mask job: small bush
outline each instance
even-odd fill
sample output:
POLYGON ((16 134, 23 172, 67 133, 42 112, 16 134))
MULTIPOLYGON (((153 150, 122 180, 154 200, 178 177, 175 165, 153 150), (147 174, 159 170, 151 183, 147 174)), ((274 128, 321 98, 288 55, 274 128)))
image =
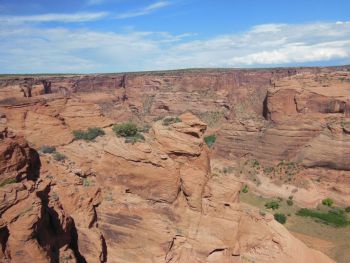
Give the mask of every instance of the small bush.
POLYGON ((242 190, 243 193, 248 193, 249 190, 247 185, 245 185, 242 190))
MULTIPOLYGON (((130 123, 117 124, 113 126, 113 130, 118 137, 124 137, 125 139, 125 143, 130 143, 134 144, 136 142, 145 140, 144 136, 140 133, 138 128, 136 125, 136 124, 129 122, 130 123)), ((145 132, 144 128, 143 131, 145 132)))
POLYGON ((283 224, 285 224, 287 220, 287 218, 284 214, 280 213, 276 213, 275 215, 274 213, 274 219, 280 223, 283 224))
POLYGON ((181 122, 181 119, 177 117, 167 117, 163 119, 162 124, 165 126, 170 126, 168 125, 176 123, 181 122))
POLYGON ((345 212, 350 213, 350 206, 345 208, 345 212))
POLYGON ((58 152, 54 152, 53 155, 54 160, 59 161, 64 161, 67 157, 63 154, 58 152))
POLYGON ((338 227, 343 227, 349 225, 349 221, 348 221, 346 216, 342 210, 332 210, 327 212, 321 212, 304 208, 299 210, 296 214, 299 216, 315 218, 321 220, 321 222, 328 225, 332 225, 338 227))
POLYGON ((334 201, 330 198, 325 198, 327 199, 322 200, 322 204, 326 206, 331 207, 333 205, 334 201))
POLYGON ((279 204, 277 201, 271 201, 267 203, 266 202, 265 207, 268 209, 276 210, 278 209, 280 205, 279 204))
POLYGON ((290 199, 289 199, 286 201, 289 206, 293 206, 293 201, 290 199))
POLYGON ((208 135, 210 136, 206 136, 204 139, 205 142, 210 149, 214 144, 216 140, 216 135, 208 135))
POLYGON ((138 132, 138 128, 137 128, 136 124, 129 122, 126 123, 118 124, 113 125, 113 130, 118 137, 131 137, 135 136, 138 132))
POLYGON ((105 133, 102 128, 93 127, 92 128, 88 128, 86 131, 78 130, 73 131, 73 136, 74 134, 75 139, 80 140, 91 141, 95 139, 95 138, 99 136, 103 136, 105 133))
POLYGON ((50 154, 56 151, 56 148, 52 146, 49 146, 43 145, 40 149, 41 152, 45 154, 48 153, 50 154))

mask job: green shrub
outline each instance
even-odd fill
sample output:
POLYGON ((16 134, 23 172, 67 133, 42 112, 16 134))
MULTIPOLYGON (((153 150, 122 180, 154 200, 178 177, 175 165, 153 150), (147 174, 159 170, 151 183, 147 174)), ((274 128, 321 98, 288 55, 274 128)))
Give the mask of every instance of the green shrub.
POLYGON ((10 184, 15 183, 17 182, 16 178, 8 178, 6 179, 1 182, 0 183, 0 187, 4 187, 6 185, 10 184))
POLYGON ((56 151, 56 148, 52 146, 48 146, 45 145, 41 146, 40 150, 41 152, 46 154, 47 153, 51 154, 52 153, 56 151))
POLYGON ((350 206, 345 208, 345 212, 350 213, 350 206))
POLYGON ((333 205, 334 201, 330 198, 325 198, 327 199, 322 200, 322 204, 326 206, 331 207, 333 205))
POLYGON ((280 223, 283 224, 285 224, 287 220, 287 218, 284 214, 280 213, 276 213, 275 215, 274 213, 274 219, 280 223))
POLYGON ((248 193, 249 190, 247 185, 245 185, 242 190, 243 193, 248 193))
POLYGON ((208 135, 210 136, 206 136, 204 139, 205 142, 210 149, 214 144, 216 140, 216 135, 208 135))
POLYGON ((171 124, 181 122, 181 119, 177 117, 165 117, 162 122, 163 125, 165 126, 169 126, 171 124))
POLYGON ((280 206, 278 202, 276 201, 269 201, 271 202, 267 202, 265 205, 266 208, 268 209, 277 210, 279 207, 280 206))
POLYGON ((95 127, 91 127, 93 128, 89 128, 85 131, 81 130, 77 130, 73 131, 73 136, 74 134, 75 139, 80 140, 91 141, 95 139, 95 138, 99 136, 103 136, 105 133, 103 130, 103 129, 95 127))
POLYGON ((335 226, 338 227, 343 227, 350 224, 349 223, 345 214, 342 210, 333 210, 326 212, 321 212, 304 208, 299 210, 296 214, 299 216, 315 218, 321 220, 322 223, 335 226))
POLYGON ((138 132, 138 128, 137 128, 136 124, 129 122, 126 123, 118 124, 113 125, 113 130, 118 137, 131 137, 135 136, 138 132))
POLYGON ((64 161, 66 158, 67 157, 63 154, 56 151, 56 152, 53 153, 53 156, 54 160, 59 161, 64 161))
POLYGON ((289 199, 286 201, 289 206, 293 206, 293 200, 289 199))

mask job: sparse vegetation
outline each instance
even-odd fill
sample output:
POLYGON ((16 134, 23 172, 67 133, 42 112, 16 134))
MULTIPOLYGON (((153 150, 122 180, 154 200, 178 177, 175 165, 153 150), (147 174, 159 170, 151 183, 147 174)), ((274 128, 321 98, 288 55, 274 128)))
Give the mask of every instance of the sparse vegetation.
POLYGON ((288 197, 287 201, 286 201, 288 206, 293 206, 294 202, 293 201, 293 196, 292 195, 288 197))
POLYGON ((63 154, 56 151, 53 153, 53 156, 54 160, 59 161, 64 161, 67 157, 63 154))
POLYGON ((198 117, 210 127, 215 127, 224 117, 224 112, 218 111, 206 111, 208 112, 203 112, 198 114, 198 117))
POLYGON ((1 182, 0 183, 0 188, 5 186, 6 185, 18 182, 16 180, 16 178, 8 178, 6 179, 1 182))
POLYGON ((243 193, 248 193, 249 190, 247 185, 245 185, 242 190, 243 193))
POLYGON ((350 213, 350 206, 349 206, 345 208, 345 212, 350 213))
POLYGON ((98 137, 98 136, 102 136, 106 133, 103 130, 103 129, 96 127, 90 127, 85 131, 81 130, 77 130, 73 131, 73 136, 74 134, 75 139, 80 140, 91 141, 98 137))
POLYGON ((279 208, 280 204, 276 201, 269 201, 271 202, 267 202, 265 205, 266 208, 268 209, 277 210, 279 208))
POLYGON ((293 206, 294 203, 293 200, 289 199, 286 201, 289 206, 293 206))
POLYGON ((50 146, 44 145, 40 148, 40 152, 44 153, 45 155, 46 153, 50 154, 56 151, 56 148, 54 146, 50 146))
POLYGON ((169 126, 171 124, 177 123, 181 122, 181 119, 177 117, 166 117, 162 120, 162 124, 165 126, 169 126))
POLYGON ((309 209, 305 208, 301 208, 296 214, 299 216, 315 218, 319 220, 323 223, 328 225, 332 225, 338 227, 343 227, 349 225, 349 222, 343 210, 335 209, 331 210, 327 212, 322 212, 309 209))
POLYGON ((327 199, 322 200, 322 204, 326 206, 331 207, 333 205, 334 201, 330 198, 325 198, 327 199))
POLYGON ((208 135, 210 136, 206 136, 204 139, 205 142, 210 149, 214 144, 216 140, 216 135, 208 135))
POLYGON ((229 174, 234 172, 234 167, 230 166, 226 167, 224 167, 222 171, 224 174, 229 174))
POLYGON ((117 124, 113 126, 113 130, 118 137, 124 137, 125 139, 125 143, 131 143, 133 144, 139 141, 143 141, 145 140, 144 136, 140 133, 138 128, 136 124, 129 122, 127 123, 117 124))
POLYGON ((83 186, 85 187, 89 187, 91 183, 90 182, 87 178, 84 178, 83 181, 83 186))
POLYGON ((285 224, 287 220, 287 217, 282 213, 275 213, 274 215, 274 219, 280 223, 283 224, 285 224))

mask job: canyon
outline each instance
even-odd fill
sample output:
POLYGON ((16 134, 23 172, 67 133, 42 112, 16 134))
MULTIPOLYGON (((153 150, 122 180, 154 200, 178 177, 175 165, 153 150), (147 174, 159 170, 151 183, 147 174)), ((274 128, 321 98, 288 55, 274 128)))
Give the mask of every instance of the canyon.
POLYGON ((338 207, 345 207, 350 205, 350 66, 317 68, 235 69, 202 69, 112 74, 0 76, 0 196, 2 200, 0 208, 0 262, 336 262, 323 253, 305 245, 309 239, 300 235, 293 235, 268 212, 240 201, 242 186, 249 187, 249 191, 257 196, 288 199, 291 195, 299 207, 315 208, 326 198, 331 198, 338 207), (144 140, 130 143, 114 134, 113 124, 130 121, 141 127, 144 140), (73 131, 87 129, 92 127, 102 128, 105 134, 92 141, 77 140, 73 131), (54 147, 63 157, 61 161, 52 154, 43 152, 42 146, 54 147), (209 148, 204 141, 210 135, 215 137, 215 142, 209 148), (169 124, 163 123, 170 115, 178 120, 169 124))

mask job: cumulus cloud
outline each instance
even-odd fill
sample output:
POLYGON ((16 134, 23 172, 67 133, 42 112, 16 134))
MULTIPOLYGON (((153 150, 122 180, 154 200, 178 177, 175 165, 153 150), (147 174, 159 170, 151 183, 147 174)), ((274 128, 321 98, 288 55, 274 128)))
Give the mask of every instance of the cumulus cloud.
POLYGON ((5 23, 16 23, 35 22, 39 23, 48 22, 62 22, 66 23, 77 22, 82 22, 93 21, 98 20, 107 16, 109 14, 106 12, 95 12, 93 13, 83 13, 61 14, 56 14, 54 13, 37 15, 19 16, 0 16, 0 22, 5 23))
POLYGON ((44 28, 30 24, 26 26, 11 24, 0 28, 0 72, 4 73, 57 72, 107 72, 149 70, 170 69, 194 67, 242 67, 300 65, 307 63, 324 63, 328 61, 340 61, 350 63, 350 22, 315 23, 295 25, 285 24, 278 24, 258 25, 244 32, 237 34, 222 35, 207 39, 199 39, 199 35, 186 33, 178 35, 173 35, 166 32, 130 32, 126 33, 106 32, 79 29, 57 28, 44 28))
POLYGON ((145 7, 141 8, 141 9, 123 13, 116 16, 117 19, 123 19, 147 15, 157 10, 165 7, 170 5, 172 3, 168 1, 159 1, 145 7))

